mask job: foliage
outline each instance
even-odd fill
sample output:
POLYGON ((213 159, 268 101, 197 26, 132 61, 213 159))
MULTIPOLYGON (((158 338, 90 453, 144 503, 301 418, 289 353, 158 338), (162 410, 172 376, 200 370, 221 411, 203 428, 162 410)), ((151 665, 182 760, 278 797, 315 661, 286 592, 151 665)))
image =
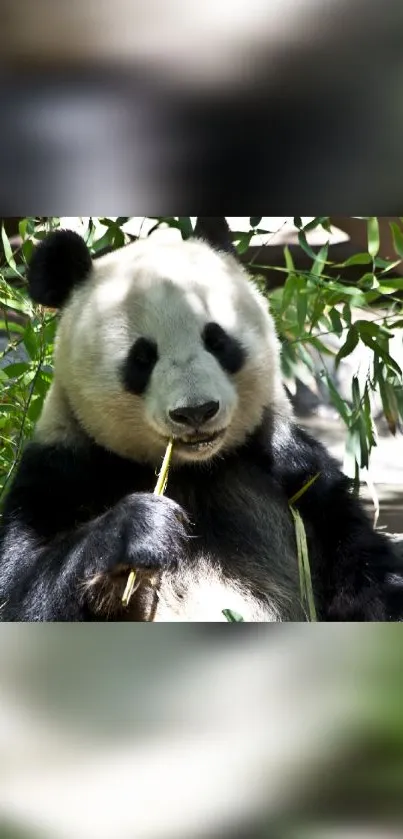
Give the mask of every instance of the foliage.
POLYGON ((379 258, 379 227, 377 218, 367 218, 368 248, 367 253, 358 253, 339 265, 328 261, 328 245, 323 246, 316 254, 307 242, 306 233, 320 224, 328 231, 329 218, 318 217, 303 228, 299 218, 293 219, 298 231, 299 244, 312 260, 312 267, 308 273, 296 272, 289 250, 285 247, 285 284, 271 295, 271 305, 283 343, 283 365, 285 375, 304 378, 307 371, 314 372, 313 349, 323 362, 323 375, 330 399, 347 429, 345 472, 357 478, 360 469, 368 469, 371 450, 377 444, 373 415, 373 393, 378 390, 382 401, 383 411, 391 433, 395 434, 403 415, 402 371, 390 352, 389 345, 395 330, 403 326, 400 295, 403 288, 403 277, 391 277, 391 272, 400 262, 401 244, 396 230, 393 234, 396 252, 399 258, 390 261, 379 258), (361 344, 368 348, 371 361, 363 376, 357 373, 352 376, 351 398, 348 402, 342 399, 327 368, 324 357, 333 355, 336 369, 343 358, 348 356, 361 344), (353 265, 363 265, 363 275, 353 284, 343 279, 343 269, 353 265), (375 306, 383 310, 380 317, 356 319, 356 311, 362 311, 366 316, 375 306), (343 340, 338 352, 332 351, 326 338, 333 334, 343 340), (328 274, 330 267, 341 272, 335 277, 328 274))
MULTIPOLYGON (((403 326, 400 295, 403 289, 403 277, 393 277, 393 270, 403 257, 403 230, 396 224, 391 224, 396 260, 384 260, 379 257, 379 226, 377 217, 367 217, 368 249, 337 265, 328 260, 328 244, 316 253, 308 243, 307 233, 320 226, 329 232, 329 217, 317 217, 304 227, 300 217, 294 217, 299 243, 313 263, 306 273, 296 269, 289 248, 284 248, 284 265, 275 268, 284 278, 283 285, 267 295, 283 345, 283 368, 286 379, 304 378, 314 373, 314 352, 323 362, 323 380, 332 402, 346 426, 348 463, 345 468, 356 476, 368 466, 371 450, 376 443, 373 415, 373 392, 379 392, 390 431, 394 434, 403 416, 402 371, 390 352, 390 342, 394 330, 403 326), (351 400, 345 401, 338 392, 324 359, 333 355, 336 366, 360 344, 369 349, 372 362, 364 378, 354 374, 352 381, 351 400), (343 269, 353 265, 362 267, 362 276, 354 284, 343 279, 343 269), (375 305, 383 307, 380 318, 357 318, 353 315, 358 309, 366 313, 375 305), (342 339, 342 345, 337 352, 330 347, 325 337, 333 334, 342 339)), ((2 239, 5 259, 0 267, 0 331, 6 335, 6 344, 0 354, 0 490, 9 484, 25 440, 31 435, 52 378, 52 357, 57 315, 32 304, 26 294, 25 280, 26 266, 36 242, 61 223, 59 218, 41 219, 30 217, 19 222, 20 247, 13 248, 3 226, 2 239)), ((132 239, 127 230, 130 217, 77 219, 93 256, 107 249, 120 248, 132 239)), ((233 233, 233 239, 240 254, 246 254, 253 235, 266 235, 271 232, 260 227, 261 217, 250 217, 250 231, 233 233)), ((150 232, 163 223, 173 226, 187 239, 193 231, 191 217, 156 217, 147 220, 150 232)), ((254 278, 266 292, 265 280, 259 275, 254 278)), ((254 260, 254 273, 265 268, 254 260)))

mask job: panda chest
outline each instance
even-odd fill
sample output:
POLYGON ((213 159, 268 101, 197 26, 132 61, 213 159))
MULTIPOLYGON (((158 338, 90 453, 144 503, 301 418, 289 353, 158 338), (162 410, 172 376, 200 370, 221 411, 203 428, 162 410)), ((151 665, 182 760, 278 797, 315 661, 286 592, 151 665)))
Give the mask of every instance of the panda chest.
POLYGON ((202 553, 209 556, 224 567, 235 562, 238 557, 241 562, 246 556, 249 562, 253 559, 261 563, 273 556, 283 555, 288 550, 294 555, 295 538, 291 516, 286 499, 277 489, 268 482, 256 486, 246 481, 225 482, 213 487, 207 486, 172 488, 171 497, 183 507, 191 521, 191 538, 188 549, 191 558, 202 553))
POLYGON ((168 494, 184 508, 190 519, 190 535, 180 567, 162 576, 154 621, 189 621, 214 622, 227 621, 224 613, 227 608, 241 615, 245 621, 266 622, 299 619, 298 574, 294 529, 287 501, 269 481, 251 481, 251 473, 237 480, 205 484, 201 481, 187 486, 171 483, 168 494))
POLYGON ((294 532, 286 505, 275 499, 263 499, 257 495, 246 499, 238 498, 236 503, 228 503, 231 499, 222 497, 213 505, 199 498, 196 506, 178 498, 192 519, 191 536, 180 567, 162 576, 155 618, 156 622, 176 621, 207 622, 226 622, 225 610, 230 610, 248 622, 274 622, 301 618, 299 611, 297 559, 295 553, 294 532))

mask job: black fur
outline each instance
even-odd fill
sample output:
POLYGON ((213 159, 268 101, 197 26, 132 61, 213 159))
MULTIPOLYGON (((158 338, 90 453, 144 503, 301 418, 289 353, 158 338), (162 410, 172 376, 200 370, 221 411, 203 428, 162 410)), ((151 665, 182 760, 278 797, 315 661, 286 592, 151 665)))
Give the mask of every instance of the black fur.
POLYGON ((240 343, 234 338, 226 333, 222 327, 215 323, 210 323, 206 325, 203 334, 203 339, 205 347, 209 352, 215 356, 224 370, 231 374, 237 373, 242 367, 245 361, 246 354, 240 343))
POLYGON ((332 459, 326 449, 300 428, 294 426, 293 433, 286 443, 281 443, 282 435, 273 435, 273 457, 274 471, 285 490, 288 498, 292 498, 309 479, 320 473, 318 478, 296 504, 309 534, 311 546, 313 541, 319 545, 313 570, 316 597, 322 605, 322 618, 328 621, 380 621, 401 619, 403 615, 403 597, 396 594, 403 581, 403 566, 399 564, 386 537, 374 530, 359 500, 353 495, 351 481, 341 473, 336 462, 332 459), (397 575, 393 585, 390 578, 393 574, 397 575))
POLYGON ((233 244, 230 230, 225 217, 198 217, 194 232, 194 237, 203 239, 211 245, 212 247, 221 251, 236 255, 236 250, 233 244))
POLYGON ((135 481, 129 465, 91 444, 79 454, 61 447, 52 447, 30 444, 25 451, 18 474, 6 502, 0 542, 0 600, 6 602, 0 613, 2 620, 85 620, 91 617, 85 598, 85 582, 96 576, 131 567, 156 571, 176 565, 183 552, 185 514, 175 502, 146 492, 153 480, 151 470, 138 468, 135 481))
POLYGON ((141 337, 133 345, 123 365, 122 372, 122 378, 124 386, 126 390, 137 395, 143 394, 146 389, 148 383, 153 369, 158 359, 158 350, 154 341, 141 337))
POLYGON ((65 303, 73 289, 84 281, 91 271, 92 261, 90 253, 82 237, 73 231, 65 230, 57 230, 45 238, 34 251, 27 274, 30 295, 33 301, 47 307, 54 308, 59 308, 65 303))
MULTIPOLYGON (((142 395, 146 389, 153 369, 158 359, 158 348, 154 341, 141 337, 135 341, 122 367, 122 379, 125 389, 137 395, 142 395)), ((208 323, 204 329, 202 337, 206 350, 215 356, 223 369, 230 374, 236 374, 242 367, 246 358, 246 353, 239 341, 228 335, 222 327, 215 323, 208 323)))
MULTIPOLYGON (((125 566, 161 569, 180 563, 193 563, 201 551, 210 553, 228 574, 242 575, 243 583, 253 574, 252 568, 236 566, 235 556, 252 552, 266 554, 258 532, 251 528, 240 485, 264 493, 270 510, 270 498, 282 498, 284 504, 314 474, 320 471, 320 477, 298 504, 307 530, 316 602, 320 620, 393 620, 402 617, 402 575, 387 540, 373 530, 355 497, 350 494, 346 481, 324 448, 294 426, 285 443, 283 433, 269 417, 243 448, 203 466, 184 466, 170 471, 169 498, 157 499, 150 493, 156 478, 152 468, 129 462, 89 443, 82 451, 29 444, 6 502, 0 540, 0 617, 4 620, 92 620, 95 616, 82 584, 85 579, 125 566), (193 524, 184 524, 183 510, 193 524), (388 578, 397 574, 394 589, 388 578)), ((119 620, 123 617, 119 608, 109 619, 119 620)))

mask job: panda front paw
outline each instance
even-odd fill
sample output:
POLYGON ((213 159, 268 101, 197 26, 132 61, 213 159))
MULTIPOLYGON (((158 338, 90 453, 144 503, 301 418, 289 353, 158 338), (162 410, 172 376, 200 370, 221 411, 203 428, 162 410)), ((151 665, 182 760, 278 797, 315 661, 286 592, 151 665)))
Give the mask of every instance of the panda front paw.
POLYGON ((188 520, 184 511, 177 503, 164 496, 157 496, 147 493, 136 493, 122 499, 115 507, 106 514, 98 525, 91 546, 91 562, 85 573, 84 594, 87 604, 92 612, 113 617, 123 610, 122 597, 129 570, 135 570, 143 581, 152 583, 153 579, 163 571, 177 566, 183 554, 185 542, 188 537, 186 527, 188 520))
POLYGON ((138 493, 126 497, 111 511, 110 520, 112 539, 110 553, 106 563, 111 571, 118 565, 125 565, 131 568, 146 568, 152 570, 162 570, 177 563, 180 558, 186 536, 185 523, 188 519, 180 506, 169 498, 146 493, 138 493))

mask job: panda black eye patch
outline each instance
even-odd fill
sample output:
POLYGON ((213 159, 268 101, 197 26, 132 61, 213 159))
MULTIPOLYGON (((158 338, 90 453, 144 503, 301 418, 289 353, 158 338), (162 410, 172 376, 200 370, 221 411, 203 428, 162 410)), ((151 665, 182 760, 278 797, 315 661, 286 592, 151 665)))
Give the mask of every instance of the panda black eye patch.
POLYGON ((206 325, 203 331, 203 340, 205 349, 215 357, 225 371, 232 374, 237 373, 242 367, 245 361, 246 355, 245 350, 236 339, 228 335, 220 325, 212 322, 206 325))
POLYGON ((122 371, 123 384, 126 390, 140 396, 144 392, 146 388, 153 369, 158 359, 157 345, 151 340, 144 338, 139 338, 133 345, 124 363, 122 371))

